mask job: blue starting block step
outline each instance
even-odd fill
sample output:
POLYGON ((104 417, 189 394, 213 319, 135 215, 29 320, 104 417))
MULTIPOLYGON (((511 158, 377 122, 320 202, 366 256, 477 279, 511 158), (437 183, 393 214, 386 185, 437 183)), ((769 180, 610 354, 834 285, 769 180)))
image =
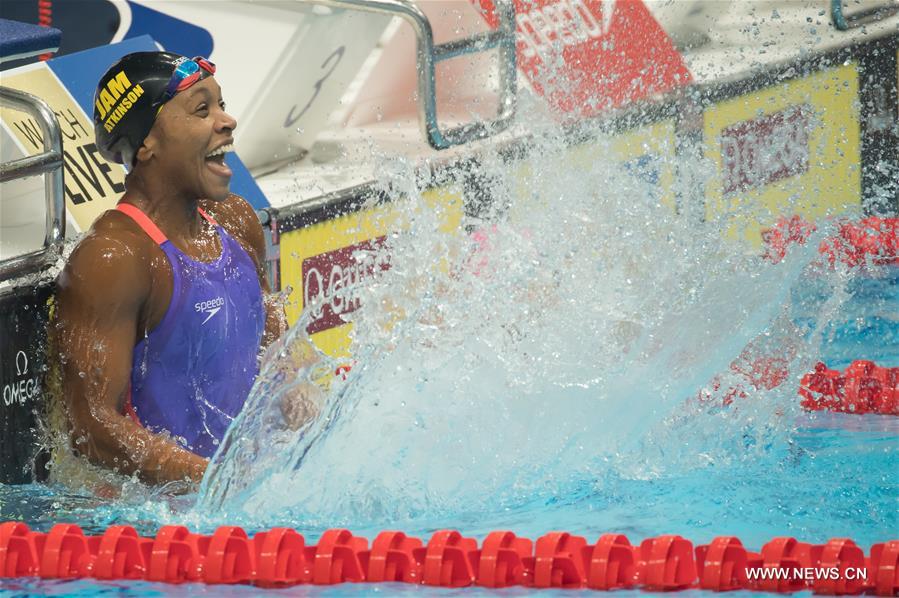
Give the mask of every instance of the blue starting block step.
POLYGON ((55 52, 59 47, 62 35, 60 30, 50 27, 46 27, 4 19, 0 19, 0 63, 35 56, 49 52, 55 52))

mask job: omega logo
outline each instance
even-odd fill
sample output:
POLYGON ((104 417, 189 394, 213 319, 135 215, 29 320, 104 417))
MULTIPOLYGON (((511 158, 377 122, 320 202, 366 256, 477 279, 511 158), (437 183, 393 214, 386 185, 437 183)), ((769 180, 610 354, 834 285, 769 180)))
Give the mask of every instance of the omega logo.
POLYGON ((4 385, 2 393, 4 405, 8 407, 15 404, 24 405, 27 400, 33 400, 40 396, 39 376, 29 376, 29 361, 27 355, 23 350, 17 352, 15 359, 16 373, 16 379, 11 383, 4 385))

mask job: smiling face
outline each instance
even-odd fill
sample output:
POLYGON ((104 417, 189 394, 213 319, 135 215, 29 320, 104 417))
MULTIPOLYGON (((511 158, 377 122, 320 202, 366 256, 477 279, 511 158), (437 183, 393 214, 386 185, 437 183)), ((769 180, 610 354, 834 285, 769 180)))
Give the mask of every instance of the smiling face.
POLYGON ((224 162, 225 154, 233 149, 233 133, 238 123, 226 111, 219 84, 210 76, 179 93, 162 107, 150 132, 138 153, 137 162, 152 168, 155 176, 162 176, 182 193, 197 199, 224 200, 228 195, 232 171, 224 162))

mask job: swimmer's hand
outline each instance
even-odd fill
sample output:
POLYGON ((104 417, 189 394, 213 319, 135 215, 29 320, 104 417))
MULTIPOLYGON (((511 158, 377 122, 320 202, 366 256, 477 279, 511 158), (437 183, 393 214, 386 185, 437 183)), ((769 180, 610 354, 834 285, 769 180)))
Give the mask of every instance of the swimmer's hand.
MULTIPOLYGON (((175 445, 166 438, 154 434, 153 442, 161 446, 157 451, 160 455, 157 461, 154 481, 158 484, 164 484, 168 482, 181 482, 189 484, 199 484, 202 480, 210 460, 175 445)), ((151 466, 143 464, 141 471, 152 470, 151 466)))
POLYGON ((301 382, 285 390, 280 399, 280 409, 287 427, 292 430, 298 430, 317 416, 321 409, 324 399, 324 394, 318 386, 309 382, 301 382))

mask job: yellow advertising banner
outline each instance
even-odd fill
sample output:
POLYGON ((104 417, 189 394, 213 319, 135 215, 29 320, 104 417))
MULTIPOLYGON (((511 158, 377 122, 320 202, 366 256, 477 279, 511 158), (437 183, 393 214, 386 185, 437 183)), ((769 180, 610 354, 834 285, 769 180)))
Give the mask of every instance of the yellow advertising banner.
MULTIPOLYGON (((364 284, 366 279, 372 277, 378 268, 386 269, 389 265, 372 262, 359 263, 356 257, 359 253, 373 253, 385 240, 387 235, 406 227, 405 216, 394 202, 388 202, 282 234, 280 238, 280 268, 282 288, 292 288, 288 299, 287 314, 290 325, 297 323, 305 305, 314 298, 319 300, 317 312, 312 314, 307 330, 320 350, 333 357, 349 356, 351 324, 341 318, 362 306, 347 291, 354 285, 364 284)), ((440 231, 449 234, 459 230, 463 214, 463 199, 458 191, 439 187, 423 192, 422 197, 427 208, 436 210, 441 223, 440 231)))
MULTIPOLYGON (((2 85, 32 94, 44 100, 53 110, 58 120, 63 140, 65 183, 65 195, 67 211, 79 232, 88 229, 96 218, 103 212, 114 207, 116 202, 124 191, 125 170, 121 165, 108 163, 99 153, 95 140, 92 120, 88 118, 56 76, 45 64, 39 64, 30 69, 11 75, 2 75, 2 85)), ((3 107, 0 111, 0 121, 22 146, 27 156, 42 152, 44 148, 41 128, 33 118, 25 113, 3 107)))
POLYGON ((860 209, 861 199, 859 93, 858 63, 850 62, 839 67, 827 69, 725 100, 708 107, 704 113, 704 153, 716 166, 716 173, 706 186, 706 219, 720 221, 728 238, 747 240, 754 248, 762 244, 762 231, 775 223, 780 216, 797 214, 811 222, 825 215, 860 209))

